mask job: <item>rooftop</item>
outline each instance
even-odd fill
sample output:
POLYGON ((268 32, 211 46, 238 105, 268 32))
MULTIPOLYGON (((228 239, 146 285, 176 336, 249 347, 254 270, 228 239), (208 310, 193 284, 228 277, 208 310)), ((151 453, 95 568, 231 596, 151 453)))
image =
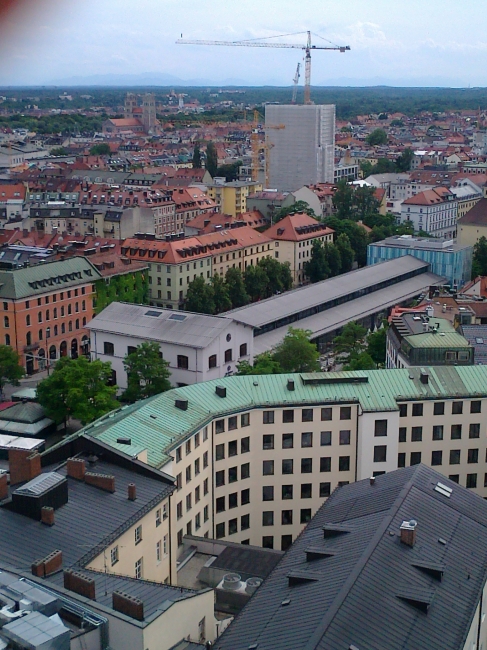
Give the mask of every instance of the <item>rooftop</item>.
POLYGON ((465 215, 458 220, 458 223, 460 226, 465 225, 478 225, 483 226, 487 225, 487 198, 481 198, 465 215))
POLYGON ((449 253, 467 249, 472 247, 465 245, 461 245, 455 240, 438 239, 434 238, 418 237, 410 235, 396 235, 380 241, 374 242, 368 246, 389 247, 426 250, 438 250, 449 253))

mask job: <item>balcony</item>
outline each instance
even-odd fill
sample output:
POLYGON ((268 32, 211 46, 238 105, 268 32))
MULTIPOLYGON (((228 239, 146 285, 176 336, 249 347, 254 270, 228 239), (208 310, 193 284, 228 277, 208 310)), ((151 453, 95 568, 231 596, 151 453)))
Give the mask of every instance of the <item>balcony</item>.
POLYGON ((40 345, 40 343, 38 342, 36 342, 29 345, 26 345, 24 348, 24 352, 31 352, 36 350, 39 349, 40 345))

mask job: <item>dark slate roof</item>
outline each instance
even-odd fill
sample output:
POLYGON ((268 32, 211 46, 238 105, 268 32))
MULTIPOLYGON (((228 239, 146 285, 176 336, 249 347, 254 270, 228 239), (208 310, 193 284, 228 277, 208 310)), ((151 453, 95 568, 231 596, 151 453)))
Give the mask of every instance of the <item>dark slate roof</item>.
POLYGON ((474 346, 474 356, 475 364, 487 365, 487 325, 463 325, 461 329, 464 336, 470 344, 474 346))
POLYGON ((215 644, 215 650, 248 650, 251 646, 262 650, 342 650, 352 647, 362 650, 403 650, 407 649, 438 650, 463 648, 487 575, 486 551, 487 519, 487 503, 478 496, 424 465, 417 465, 377 477, 374 486, 366 480, 336 489, 233 623, 215 644), (417 520, 417 539, 413 548, 401 543, 399 532, 402 521, 417 520), (452 489, 450 499, 434 489, 438 481, 452 489))
POLYGON ((264 578, 268 576, 279 562, 282 556, 282 552, 269 549, 260 549, 253 546, 229 545, 220 553, 212 564, 212 568, 219 568, 240 574, 243 580, 253 577, 257 577, 264 578))
POLYGON ((458 220, 458 225, 478 225, 485 226, 487 223, 487 198, 481 198, 465 215, 458 220))

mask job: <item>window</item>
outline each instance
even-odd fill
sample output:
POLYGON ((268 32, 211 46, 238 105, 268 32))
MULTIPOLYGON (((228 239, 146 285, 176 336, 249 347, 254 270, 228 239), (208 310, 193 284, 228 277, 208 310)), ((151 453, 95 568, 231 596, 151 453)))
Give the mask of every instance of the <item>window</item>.
POLYGON ((321 457, 320 460, 320 472, 330 472, 331 470, 331 457, 321 457))
POLYGON ((183 543, 183 531, 181 528, 177 533, 177 542, 178 546, 181 546, 183 543))
POLYGON ((313 441, 313 436, 312 432, 305 432, 301 434, 301 447, 303 448, 307 448, 312 447, 313 441))
MULTIPOLYGON (((38 322, 41 323, 42 321, 42 312, 38 312, 38 322)), ((5 326, 8 327, 8 317, 5 317, 5 326)))
POLYGON ((422 427, 420 426, 414 426, 416 427, 412 427, 411 434, 411 441, 413 442, 417 442, 422 441, 422 427))
POLYGON ((294 422, 294 412, 295 411, 287 409, 289 410, 285 410, 282 412, 283 418, 283 423, 290 423, 294 422))
POLYGON ((208 466, 208 453, 207 451, 203 453, 203 468, 209 467, 208 466))
POLYGON ((186 511, 187 511, 191 510, 192 506, 192 495, 190 492, 187 496, 186 494, 186 511))
POLYGON ((293 499, 293 485, 283 485, 281 489, 281 495, 283 500, 286 500, 293 499))
POLYGON ((445 407, 445 403, 443 402, 435 402, 434 405, 434 415, 444 415, 445 407))
POLYGON ((454 401, 456 402, 452 402, 452 414, 462 414, 463 412, 463 402, 459 401, 454 401))
POLYGON ((272 486, 263 486, 262 491, 262 497, 263 501, 273 501, 274 499, 274 487, 272 486))
POLYGON ((201 497, 200 494, 200 486, 197 486, 195 489, 195 504, 199 502, 201 497))
POLYGON ((319 494, 321 498, 330 496, 331 490, 331 484, 328 482, 323 482, 321 483, 320 484, 320 489, 319 494))
POLYGON ((178 502, 176 507, 177 517, 178 521, 183 515, 182 502, 181 500, 180 502, 178 502))
POLYGON ((250 528, 250 515, 248 514, 241 516, 241 530, 246 530, 250 528))
POLYGON ((283 459, 282 462, 282 474, 293 474, 293 459, 283 459))
POLYGON ((423 404, 421 403, 413 403, 412 408, 412 416, 416 417, 420 417, 423 416, 423 404))
POLYGON ((177 367, 180 369, 188 369, 189 367, 189 360, 187 356, 183 355, 177 355, 177 367))
POLYGON ((351 434, 350 430, 341 430, 339 433, 339 444, 342 445, 349 445, 350 443, 350 434, 351 434))
POLYGON ((156 527, 160 526, 161 524, 161 509, 158 509, 156 512, 156 527))
POLYGON ((210 369, 213 368, 217 367, 217 355, 211 355, 208 360, 208 366, 210 369))
POLYGON ((143 558, 141 558, 135 562, 135 578, 137 579, 141 579, 143 574, 143 558))
POLYGON ((237 518, 235 518, 228 521, 228 534, 230 535, 234 534, 238 532, 238 522, 237 518))
POLYGON ((241 491, 241 505, 246 505, 250 503, 250 489, 247 488, 247 489, 241 491))
POLYGON ((291 510, 282 510, 281 515, 281 524, 284 525, 292 525, 293 519, 293 511, 291 510))
POLYGON ((238 453, 237 441, 236 440, 234 441, 230 441, 228 444, 228 453, 229 457, 236 456, 238 453))
POLYGON ((433 450, 432 455, 431 465, 434 466, 442 465, 442 451, 434 451, 433 450))
POLYGON ((311 510, 310 508, 308 509, 301 509, 300 514, 300 522, 301 524, 308 523, 311 519, 311 510))
POLYGON ((225 511, 226 507, 225 506, 225 497, 218 497, 215 502, 216 506, 216 512, 217 514, 225 511))
POLYGON ((8 334, 6 334, 5 337, 5 345, 9 346, 11 343, 10 335, 8 334))
POLYGON ((191 439, 190 439, 186 441, 185 450, 186 455, 189 455, 191 452, 191 439))
POLYGON ((410 465, 414 465, 422 463, 421 462, 421 452, 411 452, 410 459, 410 465))
POLYGON ((470 406, 470 413, 480 413, 481 411, 481 401, 477 400, 475 401, 471 401, 470 406))
POLYGON ((453 464, 460 464, 461 452, 461 450, 450 450, 450 465, 453 464))
POLYGON ((232 349, 226 349, 224 353, 224 361, 227 362, 231 362, 232 360, 232 349))
POLYGON ((274 547, 274 540, 273 536, 263 536, 262 541, 262 547, 265 548, 273 549, 274 547))
POLYGON ((340 420, 350 420, 351 418, 351 407, 340 407, 340 420))
POLYGON ((229 468, 228 472, 229 478, 229 483, 232 483, 238 481, 238 468, 239 467, 236 466, 229 468))
POLYGON ((274 411, 263 411, 263 424, 273 424, 274 422, 274 411))
POLYGON ((274 461, 272 460, 264 460, 263 463, 263 475, 274 475, 274 461))
POLYGON ((250 463, 246 463, 241 465, 241 480, 249 478, 250 474, 250 463))
POLYGON ((203 430, 203 441, 206 441, 208 438, 208 427, 205 427, 203 430))
POLYGON ((188 483, 191 481, 192 475, 191 469, 191 465, 190 465, 188 466, 187 466, 185 471, 186 483, 188 483))
POLYGON ((292 535, 282 535, 281 538, 281 549, 282 551, 286 551, 292 544, 292 535))
POLYGON ((216 525, 216 538, 219 539, 224 537, 225 535, 225 523, 223 522, 216 525))
POLYGON ((399 411, 400 417, 407 417, 408 407, 408 405, 406 404, 400 404, 399 407, 399 411))
POLYGON ((231 493, 229 496, 229 506, 228 504, 229 509, 231 509, 237 507, 238 507, 238 494, 236 491, 235 493, 231 493))
POLYGON ((468 452, 467 459, 467 463, 471 464, 478 463, 479 451, 478 449, 469 449, 468 452))
POLYGON ((225 420, 223 419, 219 420, 218 419, 215 423, 215 433, 217 434, 225 432, 225 420))
POLYGON ((182 473, 178 473, 176 477, 176 484, 177 490, 180 490, 182 487, 182 473))
POLYGON ((159 562, 161 561, 162 557, 162 544, 160 539, 156 544, 156 561, 159 562))
POLYGON ((115 565, 119 560, 119 552, 118 545, 111 549, 110 554, 111 562, 111 566, 115 565))
POLYGON ((136 527, 134 532, 135 542, 136 545, 142 541, 142 526, 140 525, 136 527))
POLYGON ((104 344, 104 354, 107 355, 113 356, 114 354, 114 344, 110 342, 105 341, 104 344))
POLYGON ((403 451, 402 453, 398 453, 398 468, 400 468, 405 467, 406 463, 406 455, 403 451))
POLYGON ((237 417, 235 416, 233 416, 228 418, 228 431, 237 429, 237 417))
POLYGON ((225 458, 225 446, 223 443, 221 444, 216 445, 215 450, 215 457, 217 461, 222 460, 225 458))
POLYGON ((478 423, 470 423, 469 428, 469 438, 479 438, 480 434, 480 424, 478 423))
POLYGON ((302 422, 312 422, 313 420, 313 409, 308 408, 306 409, 302 409, 302 422))
POLYGON ((241 452, 242 454, 250 451, 250 437, 243 437, 240 442, 241 452))
POLYGON ((220 470, 215 473, 215 481, 216 487, 219 487, 225 485, 225 474, 224 470, 220 470))
POLYGON ((467 474, 466 481, 466 487, 471 489, 475 489, 477 486, 477 476, 476 472, 471 474, 467 474))
POLYGON ((286 434, 283 434, 282 439, 282 448, 285 449, 293 448, 293 440, 294 434, 290 433, 286 434))
POLYGON ((330 407, 325 407, 321 409, 321 420, 324 421, 331 421, 332 419, 332 408, 330 407))
POLYGON ((441 440, 443 440, 444 429, 443 425, 434 425, 433 428, 433 432, 432 439, 436 441, 441 440))
POLYGON ((381 420, 376 420, 375 423, 374 433, 375 437, 386 436, 387 436, 387 422, 386 418, 381 420))
POLYGON ((306 484, 301 484, 301 497, 302 499, 307 498, 312 498, 312 486, 311 482, 306 484))
POLYGON ((30 327, 31 323, 30 315, 27 315, 26 318, 26 326, 30 327))
POLYGON ((302 458, 301 461, 301 473, 312 473, 312 458, 302 458))
POLYGON ((349 471, 350 469, 350 457, 348 456, 340 456, 339 459, 339 471, 349 471))
POLYGON ((462 425, 460 424, 453 424, 455 425, 451 425, 451 439, 461 439, 462 435, 462 425))
POLYGON ((332 443, 332 432, 330 431, 322 431, 320 435, 320 445, 323 446, 330 446, 332 443))
POLYGON ((274 512, 272 511, 263 511, 262 516, 262 525, 265 526, 270 526, 274 525, 274 512))
POLYGON ((263 449, 265 450, 269 450, 274 449, 274 436, 275 435, 272 434, 268 435, 263 435, 263 449))
POLYGON ((374 446, 374 462, 386 462, 387 458, 387 446, 385 445, 380 445, 378 446, 374 446))
POLYGON ((241 415, 241 427, 249 426, 250 424, 250 414, 248 413, 246 413, 241 415))

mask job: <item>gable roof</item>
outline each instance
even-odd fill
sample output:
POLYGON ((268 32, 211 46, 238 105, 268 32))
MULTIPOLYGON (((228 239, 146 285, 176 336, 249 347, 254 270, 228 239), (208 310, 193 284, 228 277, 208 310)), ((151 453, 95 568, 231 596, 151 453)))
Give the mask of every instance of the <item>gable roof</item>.
POLYGON ((272 650, 342 650, 346 648, 385 648, 392 650, 410 648, 462 650, 487 577, 484 540, 487 533, 487 503, 478 496, 424 465, 417 465, 379 476, 372 485, 368 479, 338 488, 320 509, 241 613, 215 644, 215 650, 246 650, 252 646, 272 650), (416 543, 412 547, 400 542, 400 525, 414 518, 417 522, 416 543), (440 491, 434 489, 440 481, 448 489, 440 491))
POLYGON ((487 226, 487 198, 481 198, 464 216, 457 220, 460 225, 474 225, 487 226))
POLYGON ((301 241, 311 239, 334 233, 334 231, 312 217, 305 213, 296 213, 292 215, 288 215, 265 231, 265 234, 269 237, 276 240, 291 241, 301 241))

